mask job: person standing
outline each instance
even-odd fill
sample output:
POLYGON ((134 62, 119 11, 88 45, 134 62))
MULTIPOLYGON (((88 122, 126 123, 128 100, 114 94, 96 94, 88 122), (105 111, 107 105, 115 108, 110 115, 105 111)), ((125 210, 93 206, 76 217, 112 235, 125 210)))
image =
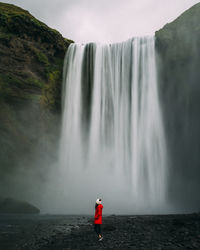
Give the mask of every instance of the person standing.
POLYGON ((101 226, 102 224, 102 212, 103 208, 102 201, 101 199, 97 199, 96 201, 95 208, 94 225, 94 228, 96 233, 97 233, 99 241, 101 241, 103 239, 102 234, 101 226))

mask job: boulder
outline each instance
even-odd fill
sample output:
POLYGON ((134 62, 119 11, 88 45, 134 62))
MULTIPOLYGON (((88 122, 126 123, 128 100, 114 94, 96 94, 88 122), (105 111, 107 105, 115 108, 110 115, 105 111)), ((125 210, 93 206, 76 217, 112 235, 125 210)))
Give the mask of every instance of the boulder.
POLYGON ((40 212, 40 210, 38 208, 31 204, 25 201, 16 200, 11 198, 0 198, 0 213, 6 213, 11 214, 9 213, 22 214, 39 214, 40 212))

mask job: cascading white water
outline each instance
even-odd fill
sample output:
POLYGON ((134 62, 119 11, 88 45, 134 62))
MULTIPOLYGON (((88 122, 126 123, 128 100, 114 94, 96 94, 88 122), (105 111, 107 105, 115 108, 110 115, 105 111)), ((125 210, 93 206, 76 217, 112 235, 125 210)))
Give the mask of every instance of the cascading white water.
POLYGON ((97 197, 101 196, 106 204, 107 213, 159 212, 165 206, 167 183, 167 153, 161 112, 158 94, 155 58, 154 37, 132 38, 126 42, 111 45, 89 44, 84 45, 74 44, 70 45, 65 60, 63 94, 63 118, 60 151, 60 173, 63 179, 61 181, 67 203, 65 212, 91 212, 91 206, 97 197))

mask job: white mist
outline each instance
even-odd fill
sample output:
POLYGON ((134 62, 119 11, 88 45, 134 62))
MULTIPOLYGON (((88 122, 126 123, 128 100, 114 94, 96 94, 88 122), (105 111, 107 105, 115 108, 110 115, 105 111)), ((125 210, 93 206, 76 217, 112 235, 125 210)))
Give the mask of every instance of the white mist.
POLYGON ((97 197, 102 197, 105 207, 105 213, 153 213, 166 212, 167 174, 167 153, 164 130, 158 92, 155 58, 154 37, 131 38, 127 42, 110 45, 91 44, 83 45, 73 44, 69 46, 65 61, 65 71, 63 91, 63 110, 62 129, 60 147, 59 172, 58 184, 60 192, 56 200, 61 200, 59 212, 68 213, 93 213, 93 204, 97 197))

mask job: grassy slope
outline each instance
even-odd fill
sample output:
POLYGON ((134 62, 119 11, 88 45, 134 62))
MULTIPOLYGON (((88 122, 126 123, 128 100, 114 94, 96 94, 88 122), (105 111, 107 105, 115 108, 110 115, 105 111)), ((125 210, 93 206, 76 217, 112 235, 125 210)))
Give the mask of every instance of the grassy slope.
POLYGON ((34 18, 29 12, 13 5, 0 3, 0 86, 0 96, 9 101, 19 99, 32 99, 38 101, 52 109, 60 109, 60 87, 61 83, 63 59, 66 51, 71 41, 63 38, 58 32, 50 28, 43 23, 34 18))

